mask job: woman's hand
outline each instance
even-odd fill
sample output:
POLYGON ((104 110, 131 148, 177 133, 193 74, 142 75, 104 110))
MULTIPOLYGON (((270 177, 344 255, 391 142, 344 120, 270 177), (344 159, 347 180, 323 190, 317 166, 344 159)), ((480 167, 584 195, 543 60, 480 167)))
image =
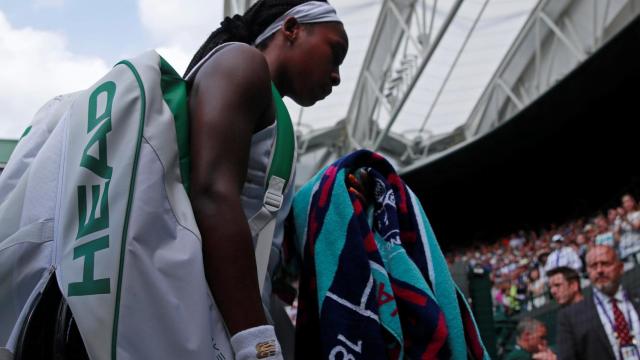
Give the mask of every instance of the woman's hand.
POLYGON ((353 173, 349 173, 346 180, 348 191, 359 199, 363 204, 365 208, 370 204, 373 199, 373 184, 371 184, 370 178, 366 169, 364 168, 357 168, 353 173))

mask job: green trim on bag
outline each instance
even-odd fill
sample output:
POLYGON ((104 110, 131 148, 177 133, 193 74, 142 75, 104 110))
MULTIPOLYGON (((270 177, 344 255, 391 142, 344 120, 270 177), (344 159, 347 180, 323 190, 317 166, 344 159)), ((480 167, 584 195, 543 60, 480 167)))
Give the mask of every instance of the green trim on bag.
POLYGON ((127 66, 133 74, 138 84, 140 91, 140 104, 141 108, 138 133, 129 190, 126 210, 125 214, 121 245, 119 267, 117 284, 116 297, 112 334, 111 359, 115 360, 117 347, 118 325, 120 305, 120 299, 122 283, 125 249, 126 251, 126 242, 128 231, 129 219, 133 200, 133 196, 141 145, 145 119, 146 113, 146 96, 143 83, 139 74, 132 63, 126 60, 117 63, 116 66, 121 64, 127 66))
POLYGON ((189 137, 189 125, 188 102, 186 81, 181 78, 178 74, 164 58, 160 57, 161 89, 165 103, 167 104, 173 114, 176 131, 179 156, 179 164, 182 182, 187 194, 189 194, 190 176, 190 160, 189 137))
POLYGON ((21 140, 26 136, 28 135, 32 128, 32 126, 28 126, 24 131, 19 140, 21 140))
POLYGON ((293 127, 289 113, 278 91, 272 82, 272 95, 276 111, 276 138, 274 151, 266 182, 267 187, 272 176, 277 176, 285 180, 285 189, 289 180, 293 166, 295 147, 295 137, 293 127))

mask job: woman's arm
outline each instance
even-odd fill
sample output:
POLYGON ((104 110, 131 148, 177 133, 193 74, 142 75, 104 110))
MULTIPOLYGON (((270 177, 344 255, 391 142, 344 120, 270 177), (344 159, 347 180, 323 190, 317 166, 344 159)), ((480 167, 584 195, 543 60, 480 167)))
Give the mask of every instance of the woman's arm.
POLYGON ((248 224, 241 205, 240 195, 246 175, 251 139, 255 131, 264 126, 264 119, 273 119, 269 70, 266 61, 259 51, 247 45, 234 45, 220 51, 202 67, 194 81, 190 95, 191 139, 191 199, 194 212, 202 238, 205 273, 210 288, 227 326, 231 334, 266 323, 259 291, 253 244, 248 224))

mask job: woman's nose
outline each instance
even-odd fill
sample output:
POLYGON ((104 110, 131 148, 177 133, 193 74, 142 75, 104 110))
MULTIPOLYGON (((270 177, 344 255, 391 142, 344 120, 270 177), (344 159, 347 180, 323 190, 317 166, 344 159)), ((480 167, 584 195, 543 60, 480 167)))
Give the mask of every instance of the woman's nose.
POLYGON ((340 76, 339 71, 340 70, 336 69, 332 72, 331 77, 331 82, 332 86, 337 86, 340 84, 341 80, 340 76))

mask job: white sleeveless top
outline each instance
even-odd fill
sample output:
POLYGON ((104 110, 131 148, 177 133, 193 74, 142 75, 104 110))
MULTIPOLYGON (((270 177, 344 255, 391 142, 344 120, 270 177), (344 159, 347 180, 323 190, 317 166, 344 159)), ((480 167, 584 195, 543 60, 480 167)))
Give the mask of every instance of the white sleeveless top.
MULTIPOLYGON (((262 205, 266 189, 266 178, 272 150, 276 134, 276 127, 275 123, 257 132, 252 136, 246 177, 241 194, 242 206, 247 220, 259 211, 262 205)), ((284 233, 284 222, 293 202, 295 169, 284 193, 284 200, 277 217, 275 232, 267 271, 270 275, 265 283, 262 295, 264 304, 269 304, 269 298, 271 294, 271 277, 281 260, 281 249, 284 233)), ((226 47, 240 43, 230 42, 217 46, 191 70, 186 79, 191 80, 202 65, 218 52, 226 47)), ((253 242, 255 246, 258 237, 254 237, 253 242)))

